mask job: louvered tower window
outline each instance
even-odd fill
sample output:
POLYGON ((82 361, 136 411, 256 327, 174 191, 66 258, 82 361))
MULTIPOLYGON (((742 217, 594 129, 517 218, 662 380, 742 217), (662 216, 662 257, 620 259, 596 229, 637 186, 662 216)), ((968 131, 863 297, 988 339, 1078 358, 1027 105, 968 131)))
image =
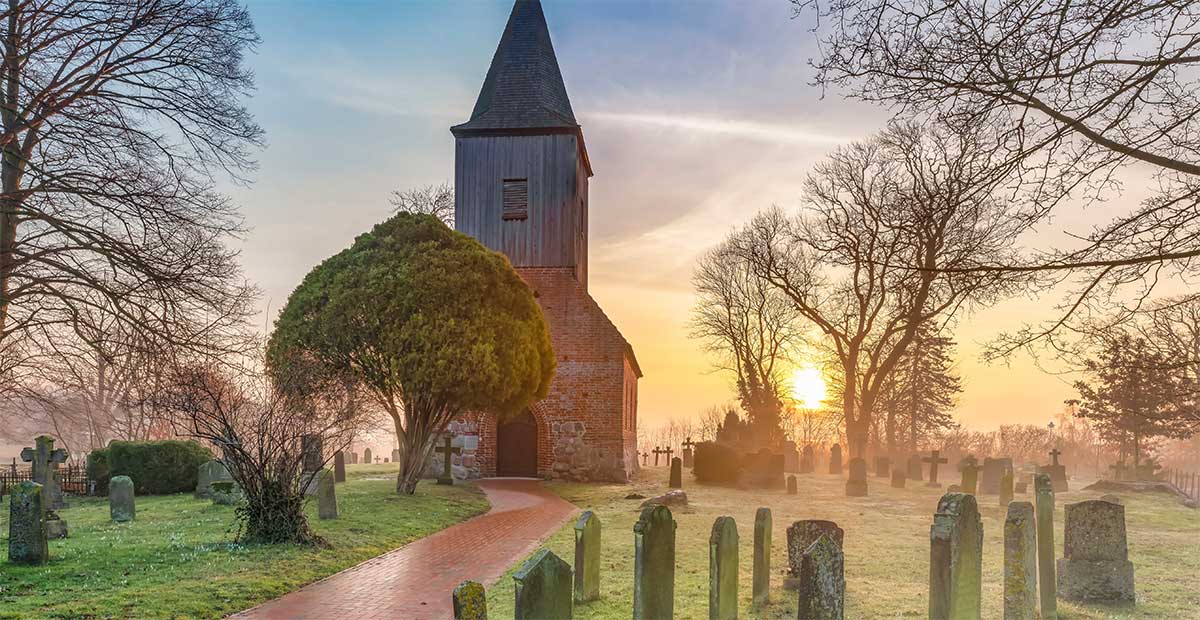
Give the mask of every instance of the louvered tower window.
POLYGON ((503 179, 503 220, 525 220, 528 216, 528 186, 527 179, 503 179))

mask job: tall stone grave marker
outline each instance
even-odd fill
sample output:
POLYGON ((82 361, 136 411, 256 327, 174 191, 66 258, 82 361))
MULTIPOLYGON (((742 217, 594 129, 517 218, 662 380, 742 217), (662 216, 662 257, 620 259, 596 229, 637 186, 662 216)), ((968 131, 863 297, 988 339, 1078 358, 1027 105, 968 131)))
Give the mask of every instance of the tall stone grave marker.
POLYGON ((338 518, 338 509, 336 496, 335 477, 333 473, 327 469, 322 469, 317 475, 318 517, 323 520, 338 518))
POLYGON ((669 484, 670 488, 677 489, 682 488, 682 459, 678 457, 674 457, 671 461, 669 484))
POLYGON ((391 462, 399 462, 400 458, 400 450, 397 448, 393 448, 391 454, 391 462))
POLYGON ((45 495, 41 484, 30 481, 23 481, 12 489, 10 500, 9 535, 8 540, 8 560, 16 564, 43 565, 47 563, 49 555, 47 537, 45 527, 45 495))
POLYGON ((674 573, 675 569, 675 537, 677 524, 667 506, 655 505, 643 509, 634 527, 635 561, 634 572, 634 597, 633 620, 656 620, 673 618, 674 573))
POLYGON ((301 486, 304 490, 305 495, 315 495, 318 491, 319 475, 323 467, 323 438, 317 434, 307 434, 301 437, 301 454, 302 458, 301 481, 301 486))
POLYGON ((1012 502, 1007 505, 1007 514, 1004 526, 1004 620, 1037 620, 1037 607, 1036 538, 1034 508, 1030 502, 1012 502))
POLYGON ((1051 464, 1038 467, 1038 473, 1044 473, 1049 475, 1054 493, 1067 492, 1069 488, 1065 465, 1059 463, 1058 457, 1063 453, 1056 447, 1049 454, 1052 460, 1051 464))
POLYGON ((692 441, 690 435, 682 444, 682 452, 683 466, 687 468, 692 468, 694 463, 694 447, 696 443, 692 441))
POLYGON ((830 537, 822 535, 804 551, 798 589, 799 593, 798 620, 844 620, 844 598, 845 586, 843 553, 840 545, 834 542, 830 537))
POLYGON ((907 479, 904 471, 899 468, 894 468, 891 473, 891 486, 894 488, 905 488, 907 479))
POLYGON ((849 497, 864 497, 868 495, 867 480, 867 469, 866 462, 860 458, 854 458, 849 461, 849 473, 847 482, 845 486, 845 495, 849 497))
POLYGON ((580 515, 574 527, 575 541, 574 585, 574 600, 579 603, 600 599, 601 520, 589 509, 580 515))
POLYGON ((1012 459, 1007 457, 999 458, 995 458, 985 457, 981 473, 981 477, 979 487, 979 493, 984 494, 998 494, 1001 490, 1001 479, 1005 473, 1013 471, 1012 459))
POLYGON ((1057 569, 1058 591, 1064 599, 1083 602, 1133 602, 1135 598, 1133 565, 1128 559, 1125 514, 1124 506, 1102 500, 1091 500, 1065 505, 1064 542, 1064 557, 1058 560, 1057 569))
POLYGON ((798 493, 796 476, 794 474, 790 474, 787 478, 787 494, 791 495, 795 495, 798 493))
POLYGON ((437 485, 454 485, 452 469, 452 455, 462 453, 461 447, 453 446, 453 439, 448 432, 444 437, 444 445, 436 448, 433 451, 442 455, 443 463, 442 475, 437 479, 437 485))
POLYGON ((338 450, 334 456, 334 481, 337 483, 342 483, 346 481, 346 461, 345 456, 342 451, 338 450))
POLYGON ((787 531, 788 576, 784 581, 785 588, 793 590, 799 588, 803 561, 803 554, 818 538, 825 536, 841 547, 844 541, 844 532, 834 521, 820 520, 802 520, 793 522, 787 531))
POLYGON ((486 595, 484 587, 480 583, 473 581, 464 581, 455 588, 452 593, 452 600, 454 620, 487 620, 486 601, 486 595))
POLYGON ((1014 471, 1008 470, 1001 475, 999 493, 999 504, 1003 507, 1008 505, 1014 499, 1014 471))
POLYGON ((228 481, 234 480, 223 462, 215 459, 201 464, 198 468, 198 480, 194 495, 195 499, 212 499, 212 486, 213 482, 228 481))
POLYGON ((815 470, 815 460, 813 448, 811 445, 806 445, 801 453, 800 462, 800 473, 807 474, 812 474, 815 470))
POLYGON ((732 517, 722 516, 716 519, 712 528, 709 544, 709 620, 735 620, 738 616, 738 534, 735 521, 732 517))
POLYGON ((363 454, 363 463, 369 465, 373 463, 371 450, 369 447, 364 449, 363 454))
POLYGON ((908 480, 923 481, 923 464, 922 457, 918 454, 912 454, 907 461, 906 466, 906 472, 908 480))
POLYGON ((891 462, 891 458, 884 456, 880 456, 875 458, 875 476, 881 478, 886 478, 890 476, 891 462))
POLYGON ((939 502, 930 531, 931 546, 930 563, 930 591, 929 620, 979 620, 981 615, 982 559, 982 524, 974 495, 963 493, 946 493, 939 502))
POLYGON ((115 522, 127 522, 135 519, 135 497, 133 480, 128 476, 113 476, 109 482, 110 519, 115 522))
POLYGON ((1041 620, 1056 620, 1057 616, 1054 529, 1055 498, 1051 480, 1048 474, 1040 473, 1034 476, 1035 511, 1036 517, 1039 597, 1040 601, 1041 620))
POLYGON ((842 462, 842 450, 839 444, 834 444, 830 449, 829 474, 840 475, 842 472, 843 467, 842 462))
POLYGON ((66 506, 61 501, 61 492, 56 475, 57 465, 66 461, 69 455, 64 448, 55 449, 53 437, 43 435, 35 438, 35 447, 23 449, 20 455, 23 461, 31 463, 31 473, 32 481, 38 484, 42 497, 40 505, 44 513, 45 535, 51 539, 65 538, 68 534, 67 522, 55 512, 56 496, 60 505, 66 506))
POLYGON ((752 600, 754 605, 764 605, 769 601, 770 579, 770 565, 772 542, 772 514, 769 508, 759 507, 756 513, 754 533, 753 567, 752 582, 752 600))
POLYGON ((351 451, 348 454, 348 464, 353 465, 357 465, 359 461, 359 457, 357 452, 351 451))
POLYGON ((573 619, 572 585, 572 571, 568 564, 548 549, 541 549, 522 565, 513 576, 515 583, 515 599, 514 616, 516 620, 573 619))
POLYGON ((966 461, 961 466, 961 488, 963 493, 967 493, 973 495, 977 494, 977 486, 979 467, 974 461, 966 461))
POLYGON ((790 440, 785 442, 783 449, 784 461, 784 471, 788 473, 798 473, 800 470, 800 455, 795 442, 790 440))
POLYGON ((925 486, 939 488, 942 486, 938 479, 938 471, 939 465, 948 463, 948 459, 941 457, 939 450, 932 450, 930 456, 921 460, 930 465, 930 470, 929 481, 925 486))

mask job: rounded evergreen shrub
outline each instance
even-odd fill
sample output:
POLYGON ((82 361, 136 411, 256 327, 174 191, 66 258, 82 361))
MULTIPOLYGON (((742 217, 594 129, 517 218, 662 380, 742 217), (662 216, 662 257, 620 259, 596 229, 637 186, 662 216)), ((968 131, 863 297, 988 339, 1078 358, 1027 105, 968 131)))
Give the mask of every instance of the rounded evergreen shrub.
MULTIPOLYGON (((107 461, 107 472, 103 484, 106 489, 109 477, 121 475, 129 476, 133 480, 136 495, 160 495, 194 491, 197 484, 199 466, 213 458, 209 450, 194 441, 163 440, 159 441, 112 441, 105 450, 107 454, 101 457, 107 461)), ((101 484, 99 478, 95 478, 98 490, 101 484)))
POLYGON ((705 483, 732 484, 737 483, 741 474, 742 464, 740 456, 732 447, 714 442, 701 442, 696 445, 693 466, 693 474, 698 482, 705 483))

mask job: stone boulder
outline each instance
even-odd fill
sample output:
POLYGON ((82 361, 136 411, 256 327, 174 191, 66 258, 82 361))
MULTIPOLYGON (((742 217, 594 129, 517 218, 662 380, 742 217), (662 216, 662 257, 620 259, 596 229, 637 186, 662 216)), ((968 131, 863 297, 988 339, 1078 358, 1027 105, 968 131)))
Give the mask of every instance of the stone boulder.
POLYGON ((682 490, 672 490, 664 494, 645 500, 641 505, 642 508, 659 505, 671 507, 678 506, 688 506, 688 500, 686 492, 682 490))

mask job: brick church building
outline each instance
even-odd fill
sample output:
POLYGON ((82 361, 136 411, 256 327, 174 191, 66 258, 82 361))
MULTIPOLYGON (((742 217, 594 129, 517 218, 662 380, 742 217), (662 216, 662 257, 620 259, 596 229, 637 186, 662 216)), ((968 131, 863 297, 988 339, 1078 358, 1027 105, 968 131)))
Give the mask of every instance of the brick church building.
POLYGON ((523 415, 501 422, 491 415, 470 415, 451 423, 449 430, 461 452, 452 457, 457 477, 519 476, 576 480, 626 481, 638 468, 636 437, 637 415, 637 383, 642 374, 632 348, 588 292, 588 184, 592 173, 581 126, 576 123, 539 0, 516 0, 470 118, 451 129, 455 140, 455 228, 506 256, 535 293, 548 323, 558 368, 545 399, 533 404, 523 415))

